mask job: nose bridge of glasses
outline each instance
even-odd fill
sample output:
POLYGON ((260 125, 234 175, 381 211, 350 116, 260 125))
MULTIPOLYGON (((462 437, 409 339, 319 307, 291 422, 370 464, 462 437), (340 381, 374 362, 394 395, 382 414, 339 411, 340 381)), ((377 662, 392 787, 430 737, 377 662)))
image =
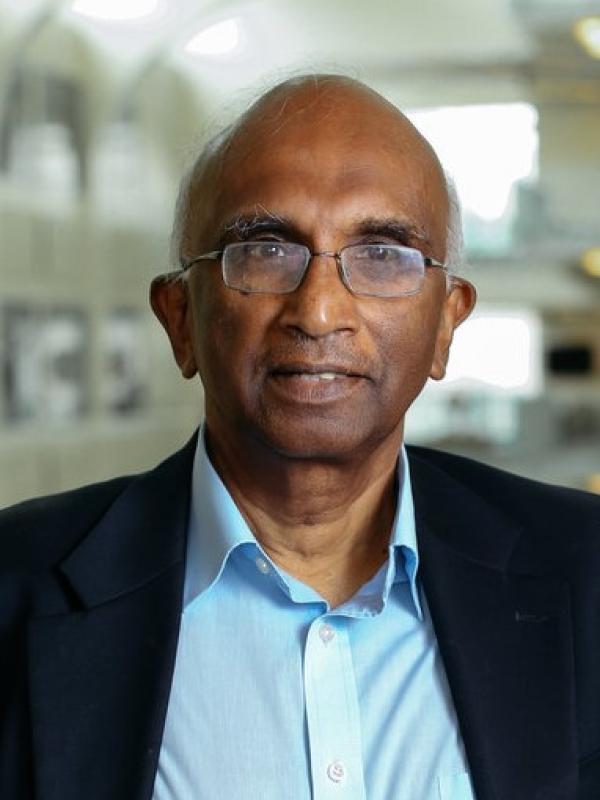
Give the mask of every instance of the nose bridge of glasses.
POLYGON ((348 286, 347 277, 342 262, 341 255, 341 251, 330 251, 324 250, 314 251, 308 250, 309 254, 303 278, 306 279, 306 274, 315 258, 331 258, 335 259, 338 276, 345 288, 350 291, 350 287, 348 286))
POLYGON ((335 258, 338 262, 340 258, 340 251, 310 251, 310 256, 311 260, 317 257, 330 257, 335 258))

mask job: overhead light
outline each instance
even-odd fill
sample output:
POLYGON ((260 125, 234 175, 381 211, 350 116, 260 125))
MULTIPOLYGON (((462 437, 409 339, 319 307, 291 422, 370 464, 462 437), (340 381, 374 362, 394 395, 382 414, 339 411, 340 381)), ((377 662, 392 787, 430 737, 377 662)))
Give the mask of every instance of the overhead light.
POLYGON ((591 57, 600 59, 600 16, 591 16, 581 18, 574 23, 573 28, 573 34, 579 43, 591 57))
POLYGON ((238 47, 240 40, 240 28, 238 19, 229 19, 213 25, 200 31, 189 41, 185 47, 186 51, 195 55, 206 56, 218 56, 230 54, 238 47))
POLYGON ((581 258, 581 267, 586 274, 593 277, 600 278, 600 247, 593 247, 584 252, 581 258))
POLYGON ((75 0, 71 6, 71 10, 76 13, 94 19, 112 21, 128 21, 150 16, 158 10, 160 0, 75 0))

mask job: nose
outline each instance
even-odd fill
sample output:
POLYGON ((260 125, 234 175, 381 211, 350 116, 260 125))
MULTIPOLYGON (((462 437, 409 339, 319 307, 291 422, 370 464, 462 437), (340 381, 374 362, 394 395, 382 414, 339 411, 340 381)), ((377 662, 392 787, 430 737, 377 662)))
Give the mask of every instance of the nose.
POLYGON ((338 269, 337 261, 333 255, 319 253, 313 255, 302 282, 296 291, 285 296, 286 302, 280 320, 282 325, 301 332, 308 337, 315 339, 322 338, 335 333, 353 334, 357 331, 360 323, 356 299, 342 282, 338 269))

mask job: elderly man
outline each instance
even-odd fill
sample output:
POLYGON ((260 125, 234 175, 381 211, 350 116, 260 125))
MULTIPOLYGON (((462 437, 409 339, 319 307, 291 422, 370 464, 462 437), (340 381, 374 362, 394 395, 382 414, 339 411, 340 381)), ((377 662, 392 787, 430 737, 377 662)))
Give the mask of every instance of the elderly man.
POLYGON ((600 502, 590 495, 537 484, 452 455, 403 446, 403 417, 429 377, 442 379, 454 330, 474 306, 475 289, 455 273, 459 224, 442 169, 430 147, 402 114, 364 85, 332 75, 286 81, 268 93, 202 154, 181 189, 173 240, 182 269, 153 283, 151 299, 185 378, 200 374, 205 394, 205 427, 184 449, 150 472, 18 506, 2 515, 2 715, 1 800, 236 800, 260 798, 376 800, 596 800, 600 795, 600 502))

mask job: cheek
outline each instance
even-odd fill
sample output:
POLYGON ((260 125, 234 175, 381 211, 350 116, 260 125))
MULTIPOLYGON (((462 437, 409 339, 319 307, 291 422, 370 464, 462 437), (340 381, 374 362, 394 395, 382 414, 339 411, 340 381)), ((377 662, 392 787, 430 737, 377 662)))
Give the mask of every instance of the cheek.
POLYGON ((207 390, 212 386, 228 386, 228 392, 239 393, 234 388, 243 384, 251 384, 257 361, 260 354, 268 321, 253 297, 245 296, 220 286, 211 285, 207 282, 197 291, 193 317, 195 349, 200 375, 207 390))
POLYGON ((389 314, 384 323, 379 322, 377 339, 379 344, 380 356, 386 377, 384 387, 388 390, 411 399, 418 393, 428 377, 434 357, 439 311, 429 303, 418 302, 405 305, 389 314))

